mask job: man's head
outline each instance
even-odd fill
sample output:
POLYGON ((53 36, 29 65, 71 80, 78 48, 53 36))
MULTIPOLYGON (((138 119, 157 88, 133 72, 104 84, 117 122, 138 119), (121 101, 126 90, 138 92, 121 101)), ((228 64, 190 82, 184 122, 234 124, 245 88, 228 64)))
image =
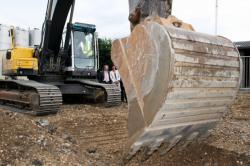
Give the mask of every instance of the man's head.
POLYGON ((108 65, 104 65, 104 71, 109 71, 109 66, 108 65))
POLYGON ((116 66, 112 66, 112 70, 114 71, 118 69, 117 68, 116 66))

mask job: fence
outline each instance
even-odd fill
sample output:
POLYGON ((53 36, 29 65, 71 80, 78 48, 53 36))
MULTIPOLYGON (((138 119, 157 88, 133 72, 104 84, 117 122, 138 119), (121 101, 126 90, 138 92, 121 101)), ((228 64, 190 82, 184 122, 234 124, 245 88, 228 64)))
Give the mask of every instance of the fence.
POLYGON ((250 56, 241 56, 242 62, 243 63, 242 70, 242 76, 241 87, 242 89, 249 88, 250 88, 250 56))

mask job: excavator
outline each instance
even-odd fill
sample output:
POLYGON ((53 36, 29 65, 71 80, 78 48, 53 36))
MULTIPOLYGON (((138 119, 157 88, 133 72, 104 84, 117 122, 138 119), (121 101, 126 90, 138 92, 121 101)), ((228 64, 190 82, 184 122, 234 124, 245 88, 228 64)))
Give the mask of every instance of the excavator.
POLYGON ((12 49, 8 50, 3 60, 3 75, 8 76, 12 78, 20 76, 27 76, 29 80, 6 80, 0 81, 1 90, 0 95, 0 99, 2 103, 20 108, 26 113, 37 115, 53 114, 58 112, 64 98, 91 98, 95 100, 99 96, 103 94, 106 102, 107 106, 116 106, 121 104, 121 96, 119 87, 112 84, 102 84, 97 82, 98 58, 98 43, 95 25, 80 23, 72 23, 75 1, 73 0, 49 0, 48 2, 46 15, 42 30, 42 40, 40 46, 36 48, 28 48, 16 47, 14 44, 15 29, 10 29, 10 35, 12 38, 12 49), (69 19, 65 31, 65 25, 69 14, 69 19))
MULTIPOLYGON (((127 95, 129 112, 128 122, 129 140, 126 145, 124 160, 129 160, 139 152, 143 152, 146 157, 157 151, 162 155, 177 147, 185 148, 192 142, 206 138, 209 130, 215 127, 222 117, 229 109, 238 92, 241 74, 241 63, 238 50, 229 39, 219 36, 214 36, 196 32, 191 25, 182 21, 171 15, 172 5, 172 0, 129 0, 129 20, 131 24, 131 35, 121 39, 114 40, 112 46, 112 60, 119 69, 127 95)), ((92 59, 86 58, 87 52, 84 60, 78 58, 76 48, 79 42, 76 38, 83 40, 89 39, 96 43, 94 26, 72 23, 75 0, 49 0, 43 30, 42 41, 39 48, 14 48, 7 52, 4 60, 7 67, 3 67, 6 76, 16 76, 23 75, 28 76, 29 81, 13 80, 0 81, 0 99, 2 103, 20 107, 36 114, 51 113, 58 111, 62 102, 62 95, 69 94, 74 95, 78 92, 93 91, 100 89, 106 93, 108 102, 120 101, 118 95, 119 91, 110 85, 103 85, 95 82, 88 78, 95 75, 95 71, 85 69, 94 69, 96 62, 96 58, 92 53, 97 51, 96 44, 93 44, 93 50, 90 54, 92 59), (67 30, 63 48, 60 47, 63 31, 69 14, 69 21, 66 26, 67 30)))

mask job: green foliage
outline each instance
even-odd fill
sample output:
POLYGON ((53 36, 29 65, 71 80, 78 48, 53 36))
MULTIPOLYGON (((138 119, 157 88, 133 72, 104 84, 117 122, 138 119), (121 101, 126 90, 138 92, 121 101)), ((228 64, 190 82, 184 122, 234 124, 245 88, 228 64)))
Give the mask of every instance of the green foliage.
POLYGON ((99 45, 99 57, 100 69, 102 69, 104 65, 109 65, 110 69, 111 68, 113 64, 111 58, 111 54, 112 40, 110 39, 100 39, 99 37, 98 41, 99 45))

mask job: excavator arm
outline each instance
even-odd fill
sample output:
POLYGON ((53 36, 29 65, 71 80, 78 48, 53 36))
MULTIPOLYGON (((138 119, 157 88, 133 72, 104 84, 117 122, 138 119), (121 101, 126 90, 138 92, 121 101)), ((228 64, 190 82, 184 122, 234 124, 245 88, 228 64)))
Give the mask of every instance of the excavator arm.
POLYGON ((131 23, 132 28, 139 23, 144 21, 146 17, 158 16, 163 18, 167 18, 170 14, 171 16, 172 8, 172 1, 174 0, 129 0, 129 19, 131 23))
POLYGON ((73 13, 74 9, 75 0, 48 0, 48 2, 46 14, 43 29, 41 48, 44 50, 48 50, 53 51, 54 55, 56 55, 59 53, 62 36, 66 21, 70 11, 71 9, 71 16, 70 14, 69 24, 72 24, 73 13))
POLYGON ((39 60, 40 72, 42 73, 46 73, 46 71, 51 72, 60 72, 61 58, 59 53, 64 29, 68 16, 69 16, 69 21, 67 25, 67 30, 66 37, 64 43, 65 43, 64 48, 65 52, 68 51, 69 47, 69 42, 72 23, 73 14, 74 10, 75 0, 48 0, 47 9, 45 19, 42 30, 42 40, 40 46, 40 53, 39 60))

